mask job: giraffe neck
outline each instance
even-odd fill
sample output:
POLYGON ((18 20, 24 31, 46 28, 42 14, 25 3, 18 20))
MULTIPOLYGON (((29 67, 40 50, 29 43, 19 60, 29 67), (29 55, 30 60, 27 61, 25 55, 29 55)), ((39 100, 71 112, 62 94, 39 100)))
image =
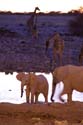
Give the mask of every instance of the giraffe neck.
POLYGON ((32 14, 31 18, 34 19, 36 14, 36 8, 32 14))
POLYGON ((36 8, 34 11, 34 14, 36 14, 36 8))
POLYGON ((37 9, 35 9, 33 14, 34 24, 36 24, 37 20, 37 18, 36 13, 37 9))

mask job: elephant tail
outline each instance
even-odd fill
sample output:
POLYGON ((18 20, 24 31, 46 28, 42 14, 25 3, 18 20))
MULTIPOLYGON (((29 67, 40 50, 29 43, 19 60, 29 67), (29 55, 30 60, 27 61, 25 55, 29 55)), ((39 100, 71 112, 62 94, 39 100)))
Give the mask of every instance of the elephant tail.
POLYGON ((56 78, 53 76, 53 80, 52 91, 51 97, 51 101, 54 102, 53 97, 54 95, 57 82, 56 78))
POLYGON ((51 98, 50 98, 53 103, 54 101, 53 97, 54 95, 55 89, 55 85, 53 83, 52 90, 51 98))

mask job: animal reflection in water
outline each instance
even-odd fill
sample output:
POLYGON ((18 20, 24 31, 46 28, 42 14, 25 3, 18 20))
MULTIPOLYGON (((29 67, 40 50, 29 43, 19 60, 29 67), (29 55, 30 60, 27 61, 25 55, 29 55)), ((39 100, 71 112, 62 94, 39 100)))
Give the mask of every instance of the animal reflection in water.
POLYGON ((67 94, 68 96, 68 100, 66 101, 71 102, 72 102, 72 94, 73 90, 76 90, 80 92, 83 92, 83 66, 79 66, 69 65, 64 65, 66 66, 61 66, 56 68, 53 72, 53 86, 52 90, 51 101, 54 101, 53 98, 55 90, 57 83, 61 82, 62 81, 64 85, 64 88, 62 92, 59 96, 60 100, 63 101, 65 101, 60 97, 64 94, 67 94))
POLYGON ((56 55, 58 55, 59 59, 59 64, 62 65, 62 59, 64 47, 64 41, 59 34, 60 33, 56 33, 54 34, 49 38, 46 40, 46 54, 47 52, 49 47, 52 43, 53 49, 53 59, 55 62, 56 64, 56 55))
POLYGON ((45 101, 47 104, 48 100, 48 88, 49 88, 47 79, 42 75, 37 75, 34 73, 26 73, 28 74, 22 73, 18 73, 16 76, 17 80, 20 80, 21 82, 21 98, 23 95, 23 89, 26 84, 26 100, 29 104, 30 102, 30 98, 29 100, 30 96, 30 92, 31 94, 31 103, 35 103, 33 102, 37 103, 38 101, 38 97, 41 92, 43 94, 45 98, 45 101), (34 95, 35 97, 35 102, 34 99, 34 95))

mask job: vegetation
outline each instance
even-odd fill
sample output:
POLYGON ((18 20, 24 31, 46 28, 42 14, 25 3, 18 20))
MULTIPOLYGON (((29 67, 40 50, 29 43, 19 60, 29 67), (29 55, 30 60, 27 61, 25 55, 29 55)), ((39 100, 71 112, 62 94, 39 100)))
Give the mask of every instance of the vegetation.
POLYGON ((69 23, 69 27, 70 31, 73 35, 80 36, 82 37, 83 35, 83 14, 81 14, 79 13, 75 19, 70 21, 69 23))

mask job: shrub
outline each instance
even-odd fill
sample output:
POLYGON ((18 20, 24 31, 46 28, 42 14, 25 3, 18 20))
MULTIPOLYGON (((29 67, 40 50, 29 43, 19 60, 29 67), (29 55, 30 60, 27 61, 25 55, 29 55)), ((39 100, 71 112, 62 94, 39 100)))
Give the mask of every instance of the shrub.
POLYGON ((79 14, 75 19, 69 22, 69 26, 70 32, 74 35, 79 36, 83 36, 83 14, 79 14))

